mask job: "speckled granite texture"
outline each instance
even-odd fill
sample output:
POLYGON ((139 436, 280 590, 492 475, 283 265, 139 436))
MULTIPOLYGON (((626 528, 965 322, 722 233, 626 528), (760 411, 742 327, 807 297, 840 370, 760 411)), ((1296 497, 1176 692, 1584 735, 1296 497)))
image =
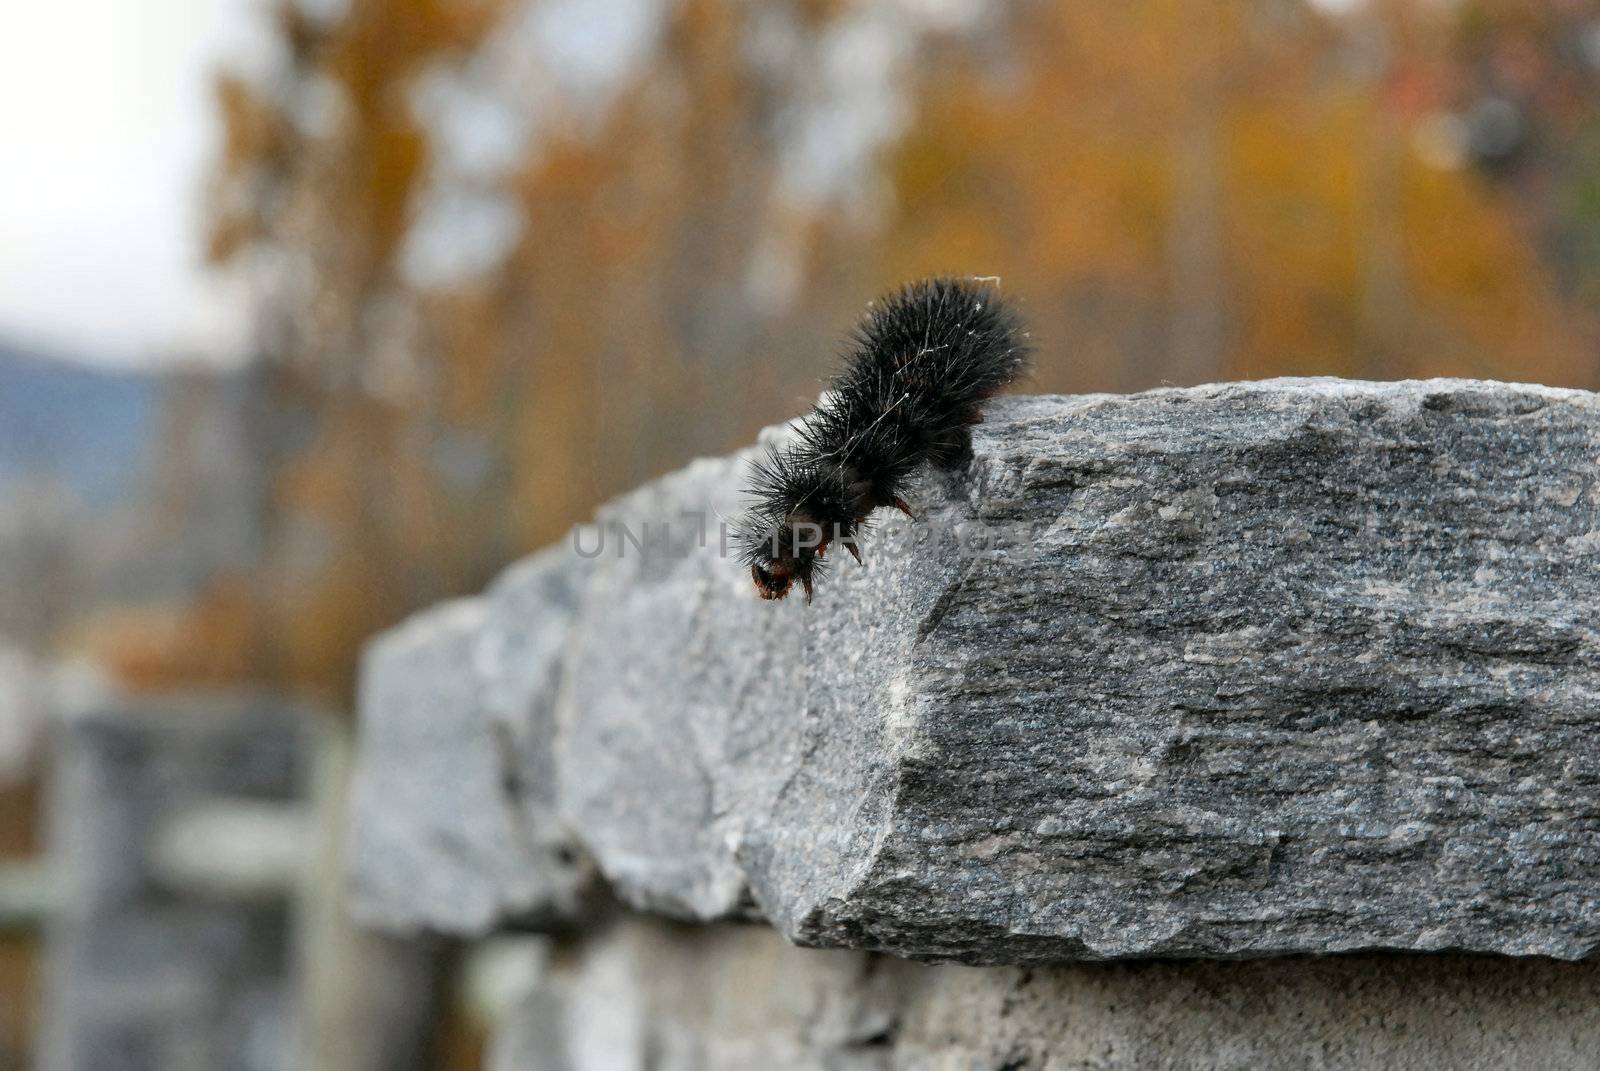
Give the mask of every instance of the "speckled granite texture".
POLYGON ((357 786, 355 875, 371 918, 450 932, 478 933, 517 915, 570 912, 590 863, 627 905, 685 919, 762 918, 796 942, 989 964, 1151 957, 1246 957, 1368 949, 1443 950, 1585 958, 1600 944, 1600 480, 1600 398, 1583 392, 1466 381, 1280 380, 1114 396, 1011 398, 992 404, 965 469, 925 476, 912 503, 919 518, 867 537, 867 568, 839 562, 813 602, 760 603, 738 564, 719 553, 718 520, 739 510, 742 457, 699 462, 610 503, 579 539, 509 573, 490 597, 426 614, 375 645, 364 688, 365 784, 357 786))

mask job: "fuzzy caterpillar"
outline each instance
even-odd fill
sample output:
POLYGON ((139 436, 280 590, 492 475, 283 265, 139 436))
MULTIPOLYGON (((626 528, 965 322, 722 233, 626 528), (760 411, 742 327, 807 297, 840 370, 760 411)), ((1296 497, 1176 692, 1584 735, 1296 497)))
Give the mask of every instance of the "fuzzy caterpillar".
POLYGON ((912 473, 924 462, 948 468, 970 451, 970 426, 982 420, 980 405, 1023 373, 1028 361, 1027 336, 1018 317, 1001 300, 992 280, 938 278, 913 283, 872 306, 850 338, 844 364, 819 402, 801 421, 792 445, 770 451, 754 463, 749 488, 756 502, 739 526, 739 549, 762 599, 783 599, 798 580, 809 603, 829 545, 840 544, 861 563, 860 539, 872 510, 890 505, 912 515, 901 494, 912 473))

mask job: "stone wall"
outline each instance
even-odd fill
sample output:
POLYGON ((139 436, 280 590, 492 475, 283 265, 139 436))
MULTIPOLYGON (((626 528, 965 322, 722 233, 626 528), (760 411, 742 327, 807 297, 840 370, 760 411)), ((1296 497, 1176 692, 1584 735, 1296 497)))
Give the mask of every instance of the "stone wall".
POLYGON ((538 982, 504 1026, 497 1051, 504 1067, 960 1066, 1001 1067, 1590 1066, 1600 930, 1600 634, 1594 609, 1600 590, 1600 400, 1585 392, 1457 380, 1397 383, 1282 380, 1116 396, 1014 398, 993 404, 966 466, 920 480, 911 524, 885 524, 866 541, 867 567, 838 562, 813 602, 760 603, 719 533, 739 507, 744 456, 701 461, 614 501, 570 541, 510 570, 487 594, 421 614, 368 648, 353 815, 356 906, 366 920, 394 932, 480 937, 509 927, 554 931, 538 982))
POLYGON ((648 1068, 657 1071, 744 1071, 755 1067, 862 1071, 891 1068, 1006 1069, 1194 1069, 1238 1071, 1291 1068, 1519 1069, 1592 1068, 1600 1048, 1600 971, 1592 964, 1452 955, 1301 957, 1236 962, 1178 961, 981 968, 920 964, 869 953, 797 949, 767 929, 719 924, 695 928, 632 917, 548 958, 539 981, 508 1020, 487 1063, 491 1071, 589 1071, 648 1068))

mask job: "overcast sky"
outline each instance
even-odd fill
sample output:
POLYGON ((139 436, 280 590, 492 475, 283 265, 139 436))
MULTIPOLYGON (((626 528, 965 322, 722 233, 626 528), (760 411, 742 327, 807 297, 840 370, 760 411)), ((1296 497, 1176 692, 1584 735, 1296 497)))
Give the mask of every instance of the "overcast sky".
POLYGON ((201 266, 201 195, 206 167, 220 134, 209 85, 220 63, 259 63, 266 38, 258 32, 256 0, 22 0, 8 7, 0 43, 0 337, 99 364, 140 365, 176 360, 236 361, 243 350, 243 303, 201 266))

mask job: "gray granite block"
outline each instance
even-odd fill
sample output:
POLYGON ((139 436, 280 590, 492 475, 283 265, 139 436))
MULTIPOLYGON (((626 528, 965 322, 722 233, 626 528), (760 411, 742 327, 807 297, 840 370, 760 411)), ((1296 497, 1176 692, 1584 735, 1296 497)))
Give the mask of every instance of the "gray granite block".
MULTIPOLYGON (((718 543, 719 520, 740 509, 743 457, 699 462, 614 501, 543 569, 568 573, 558 598, 525 601, 516 613, 532 633, 565 632, 565 642, 518 741, 519 795, 552 806, 625 902, 683 918, 765 917, 795 941, 984 963, 1161 956, 1236 957, 1381 948, 1588 956, 1600 940, 1600 648, 1595 607, 1600 590, 1600 402, 1590 393, 1467 381, 1383 383, 1278 380, 1116 396, 1013 398, 992 403, 965 468, 922 476, 912 495, 916 523, 886 522, 865 541, 866 568, 843 560, 813 602, 762 603, 718 543)), ((396 705, 428 684, 385 682, 396 705)), ((400 747, 385 762, 435 761, 400 747)))
MULTIPOLYGON (((363 660, 359 754, 352 797, 352 905, 361 921, 389 930, 480 934, 508 921, 553 922, 576 916, 592 874, 533 793, 520 791, 532 782, 519 769, 528 748, 518 749, 494 710, 506 710, 523 692, 513 674, 533 669, 535 685, 546 679, 524 633, 499 630, 494 610, 532 569, 511 574, 499 595, 449 603, 417 615, 371 644, 363 660)), ((554 614, 553 603, 541 603, 542 619, 554 614)))

